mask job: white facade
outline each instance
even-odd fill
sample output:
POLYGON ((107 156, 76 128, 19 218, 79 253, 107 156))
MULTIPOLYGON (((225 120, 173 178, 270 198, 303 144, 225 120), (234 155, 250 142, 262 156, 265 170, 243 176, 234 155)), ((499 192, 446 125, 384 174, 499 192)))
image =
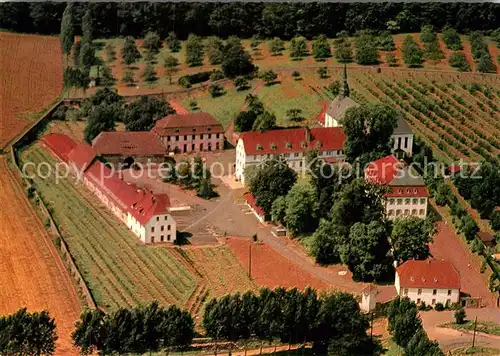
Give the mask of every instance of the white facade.
POLYGON ((342 125, 335 119, 326 112, 325 113, 324 127, 338 127, 342 125))
POLYGON ((399 296, 407 297, 413 301, 418 304, 424 302, 428 305, 434 306, 438 302, 444 305, 448 304, 457 303, 459 302, 460 293, 460 289, 436 288, 405 288, 405 286, 400 286, 400 281, 398 273, 396 271, 395 283, 395 287, 399 296))
POLYGON ((386 215, 389 220, 408 217, 418 217, 423 219, 427 216, 428 198, 426 197, 385 197, 385 205, 386 215))
POLYGON ((413 139, 413 134, 394 134, 391 136, 394 142, 392 150, 392 153, 399 149, 411 156, 412 155, 413 139))
MULTIPOLYGON (((273 158, 274 155, 270 154, 262 154, 248 155, 246 154, 243 140, 239 138, 236 148, 236 169, 235 173, 236 179, 245 184, 245 171, 248 167, 257 165, 266 160, 273 158)), ((305 151, 303 152, 294 152, 279 154, 275 156, 280 156, 285 158, 289 167, 298 172, 302 171, 306 172, 305 151)), ((343 161, 346 157, 343 150, 318 150, 318 158, 322 161, 332 159, 343 161)))

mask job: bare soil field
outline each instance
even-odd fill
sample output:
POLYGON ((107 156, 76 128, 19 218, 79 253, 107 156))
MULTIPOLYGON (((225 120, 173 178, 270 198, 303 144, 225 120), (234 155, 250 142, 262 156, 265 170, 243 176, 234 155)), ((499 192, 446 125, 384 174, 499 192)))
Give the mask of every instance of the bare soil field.
POLYGON ((33 211, 24 193, 9 168, 5 156, 0 156, 0 195, 4 202, 1 209, 0 222, 0 314, 10 314, 22 307, 26 307, 30 311, 40 311, 46 309, 56 320, 58 337, 56 355, 66 356, 79 354, 72 348, 70 335, 74 328, 74 323, 78 318, 81 310, 80 303, 72 282, 45 228, 38 217, 33 211))
POLYGON ((35 119, 34 114, 53 103, 63 91, 63 66, 60 42, 57 37, 17 34, 5 32, 0 32, 0 49, 1 55, 0 88, 0 149, 4 147, 35 119))
POLYGON ((251 248, 251 277, 258 285, 273 288, 280 286, 287 288, 291 288, 296 287, 302 290, 308 286, 314 287, 319 290, 324 290, 328 289, 328 284, 300 268, 300 266, 285 258, 272 248, 263 242, 255 243, 247 238, 232 237, 226 239, 226 243, 231 247, 238 259, 248 272, 249 268, 249 257, 251 248))

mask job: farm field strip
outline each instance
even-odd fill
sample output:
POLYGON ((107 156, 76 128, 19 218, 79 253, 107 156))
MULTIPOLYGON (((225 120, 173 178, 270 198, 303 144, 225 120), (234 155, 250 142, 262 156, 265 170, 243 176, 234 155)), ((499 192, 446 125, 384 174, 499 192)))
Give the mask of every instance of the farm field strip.
POLYGON ((49 235, 37 215, 32 209, 24 191, 8 166, 6 156, 0 156, 0 193, 5 201, 0 219, 0 297, 0 314, 6 314, 14 312, 19 308, 24 307, 31 311, 48 310, 56 320, 59 338, 56 343, 56 355, 74 355, 78 354, 72 347, 70 335, 81 310, 80 302, 73 283, 54 246, 49 235))
MULTIPOLYGON (((183 273, 180 265, 169 253, 167 248, 148 248, 135 241, 136 237, 124 227, 103 207, 95 207, 96 199, 82 186, 77 187, 66 179, 55 188, 52 179, 48 181, 34 180, 45 198, 53 204, 55 217, 65 237, 78 265, 82 268, 85 278, 89 279, 91 290, 96 289, 103 299, 97 301, 101 305, 106 303, 113 307, 136 304, 139 302, 156 299, 164 303, 182 304, 194 287, 194 278, 183 273), (108 285, 114 286, 114 292, 109 295, 103 295, 108 285), (61 202, 73 201, 73 207, 62 208, 61 202), (92 269, 96 263, 100 270, 92 269), (89 262, 88 257, 95 259, 89 262)), ((41 160, 52 163, 55 162, 47 151, 42 151, 41 147, 35 145, 25 157, 35 162, 41 160), (32 150, 37 154, 31 154, 32 150)))

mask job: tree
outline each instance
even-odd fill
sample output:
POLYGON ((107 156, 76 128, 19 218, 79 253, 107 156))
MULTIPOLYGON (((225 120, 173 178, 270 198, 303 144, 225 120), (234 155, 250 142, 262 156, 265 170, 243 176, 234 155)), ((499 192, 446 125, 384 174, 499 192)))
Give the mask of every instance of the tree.
POLYGON ((125 71, 124 75, 122 78, 122 82, 130 86, 135 84, 134 72, 129 70, 127 71, 125 71))
POLYGON ((178 39, 175 33, 176 32, 169 32, 169 33, 166 39, 166 45, 169 49, 171 52, 176 53, 174 52, 179 52, 181 48, 181 43, 178 39))
POLYGON ((65 86, 70 87, 83 88, 87 88, 90 80, 88 76, 88 72, 84 70, 78 69, 80 68, 67 67, 64 72, 63 80, 65 86))
POLYGON ((143 80, 149 83, 156 81, 158 78, 155 70, 153 65, 150 63, 146 63, 144 71, 142 74, 142 78, 145 79, 143 80))
POLYGON ((198 196, 204 199, 209 199, 218 196, 216 192, 214 191, 213 186, 209 178, 203 178, 200 182, 198 188, 196 188, 197 197, 198 196))
POLYGON ((94 107, 87 119, 87 123, 84 132, 84 139, 89 143, 102 132, 115 130, 116 122, 122 120, 122 110, 120 106, 116 104, 108 105, 104 103, 94 107))
POLYGON ((115 79, 109 66, 104 64, 101 68, 101 72, 102 78, 101 84, 105 86, 113 86, 115 79))
POLYGON ((347 63, 352 62, 352 56, 353 58, 351 45, 347 36, 340 36, 340 37, 334 40, 334 55, 338 62, 343 63, 347 63))
POLYGON ((317 72, 319 76, 319 78, 323 79, 326 78, 327 78, 328 73, 328 69, 325 67, 319 67, 317 70, 317 72))
POLYGON ((332 82, 327 88, 332 94, 333 96, 337 96, 339 94, 341 85, 339 80, 336 80, 332 82))
POLYGON ((276 37, 269 41, 268 46, 269 50, 273 56, 277 56, 282 54, 282 52, 285 48, 284 43, 280 38, 276 37))
POLYGON ((286 114, 290 121, 292 121, 296 122, 301 121, 304 119, 301 115, 302 114, 302 110, 298 108, 291 108, 286 111, 286 114))
POLYGON ((500 210, 498 209, 494 211, 493 211, 490 216, 490 223, 492 228, 496 231, 500 231, 500 210))
POLYGON ((465 321, 467 316, 465 311, 463 307, 461 307, 455 311, 454 314, 454 318, 456 323, 459 324, 463 324, 465 321))
POLYGON ((204 53, 202 40, 198 35, 190 34, 186 42, 186 62, 190 67, 199 66, 203 64, 203 59, 204 53))
POLYGON ((286 197, 284 196, 280 196, 276 198, 272 204, 271 213, 271 218, 273 221, 285 224, 286 211, 287 205, 286 197))
POLYGON ((338 225, 331 221, 322 219, 318 228, 313 235, 313 239, 312 253, 315 257, 317 263, 324 264, 336 263, 340 262, 340 253, 339 248, 346 240, 345 235, 340 230, 338 225))
POLYGON ((84 40, 89 42, 90 44, 93 40, 93 23, 92 12, 90 7, 87 7, 87 8, 83 17, 82 16, 81 25, 83 37, 84 40))
POLYGON ((427 259, 430 255, 429 245, 432 241, 432 237, 435 233, 435 228, 432 222, 428 220, 422 220, 418 218, 407 218, 394 221, 391 240, 394 250, 394 257, 401 262, 413 259, 422 260, 427 259))
POLYGON ((346 264, 353 274, 354 280, 368 281, 379 280, 387 276, 389 270, 391 265, 391 259, 389 255, 390 246, 388 240, 388 229, 384 222, 373 221, 368 224, 358 222, 351 227, 347 244, 341 247, 341 257, 342 263, 346 264))
POLYGON ((461 50, 462 48, 461 40, 459 35, 455 29, 450 27, 445 27, 443 30, 443 38, 444 42, 448 49, 455 51, 461 50))
POLYGON ((485 54, 482 54, 479 58, 476 63, 476 68, 478 72, 487 73, 494 73, 496 72, 496 68, 488 52, 482 52, 485 54))
POLYGON ((249 82, 247 78, 245 77, 237 77, 236 79, 235 77, 234 83, 233 81, 235 88, 236 86, 237 91, 241 91, 249 88, 249 82))
POLYGON ((376 40, 373 35, 364 33, 358 36, 355 41, 356 51, 356 60, 358 64, 365 65, 369 65, 378 64, 378 50, 376 40))
POLYGON ((389 31, 383 31, 380 35, 378 39, 379 44, 379 48, 383 51, 394 51, 396 48, 392 35, 389 31))
POLYGON ((404 39, 402 45, 403 59, 406 65, 410 68, 419 67, 422 65, 422 61, 423 53, 413 37, 411 35, 407 35, 404 39))
POLYGON ((312 51, 313 55, 316 60, 324 60, 329 57, 331 56, 331 50, 330 45, 326 36, 322 34, 314 38, 312 45, 312 51))
POLYGON ((109 64, 110 63, 113 62, 116 58, 116 54, 114 45, 112 43, 108 43, 105 48, 107 56, 107 60, 109 64))
POLYGON ((443 352, 440 350, 439 345, 436 341, 430 341, 426 333, 422 327, 414 334, 407 345, 405 345, 405 355, 412 356, 444 356, 443 352))
POLYGON ((165 71, 169 79, 169 83, 172 84, 172 77, 174 73, 178 70, 177 67, 179 63, 177 58, 171 55, 169 55, 165 58, 164 63, 165 71))
POLYGON ((268 71, 264 71, 261 75, 261 79, 265 81, 266 85, 268 85, 268 86, 272 84, 276 81, 277 77, 277 74, 272 70, 266 70, 268 71))
POLYGON ((296 79, 296 81, 301 79, 301 75, 300 72, 299 72, 295 70, 296 71, 291 72, 293 73, 291 74, 294 79, 295 81, 296 79))
POLYGON ((10 315, 6 316, 0 316, 0 349, 3 355, 53 355, 55 351, 55 343, 57 339, 56 325, 54 320, 47 311, 28 313, 25 307, 10 315))
POLYGON ((290 57, 294 60, 300 59, 306 56, 307 56, 307 48, 306 39, 303 37, 295 37, 290 41, 289 45, 290 57))
POLYGON ((223 57, 222 61, 221 68, 223 72, 226 77, 233 78, 237 76, 244 75, 248 74, 254 71, 255 67, 252 63, 250 55, 245 51, 242 45, 240 40, 236 37, 232 37, 227 40, 227 43, 223 50, 223 57))
POLYGON ((449 62, 450 65, 460 71, 465 72, 469 72, 471 69, 469 64, 463 53, 455 52, 450 55, 449 62))
POLYGON ((134 63, 139 59, 141 58, 141 54, 137 48, 136 43, 133 37, 127 36, 125 40, 121 53, 124 63, 128 66, 134 63))
POLYGON ((105 348, 106 336, 106 331, 104 321, 105 314, 99 309, 93 310, 86 310, 81 314, 80 319, 76 322, 76 326, 71 336, 73 341, 73 344, 80 349, 81 354, 86 355, 91 354, 99 350, 103 350, 105 348))
POLYGON ((80 49, 80 55, 79 62, 86 70, 90 70, 90 67, 95 64, 96 59, 95 54, 95 50, 93 46, 92 42, 89 41, 83 38, 82 43, 80 49))
POLYGON ((224 43, 219 37, 215 36, 211 36, 206 39, 205 47, 205 51, 209 60, 210 64, 215 65, 222 63, 224 56, 224 43))
POLYGON ((368 162, 390 154, 391 150, 391 136, 397 124, 397 120, 398 114, 396 110, 386 105, 374 104, 368 104, 348 109, 343 120, 343 129, 346 136, 345 151, 348 161, 353 162, 357 160, 368 162))
POLYGON ((388 323, 388 329, 396 343, 404 348, 409 343, 412 338, 418 331, 422 329, 422 323, 418 314, 416 304, 407 297, 400 297, 398 296, 391 302, 387 311, 388 323))
POLYGON ((224 94, 224 90, 222 86, 218 84, 211 84, 208 90, 212 98, 215 98, 220 96, 224 94))
POLYGON ((285 163, 277 159, 271 159, 262 163, 261 167, 258 167, 255 173, 250 180, 249 185, 250 192, 255 196, 257 205, 263 209, 266 215, 270 215, 272 211, 272 204, 277 197, 281 196, 285 196, 295 183, 296 181, 296 173, 285 163))
POLYGON ((155 32, 149 31, 146 35, 143 42, 143 48, 148 52, 155 54, 159 53, 160 50, 162 46, 162 43, 159 35, 155 32))
POLYGON ((268 111, 264 111, 263 113, 257 116, 252 127, 252 131, 265 131, 273 129, 276 125, 276 116, 268 111))
POLYGON ((175 113, 167 101, 158 99, 150 96, 141 96, 140 98, 129 105, 127 110, 123 119, 125 126, 128 131, 150 131, 154 125, 154 121, 156 120, 175 113))
POLYGON ((73 46, 74 40, 73 8, 74 8, 74 4, 70 2, 66 5, 62 18, 61 23, 60 36, 62 47, 63 53, 68 56, 73 46))
POLYGON ((286 208, 284 221, 289 232, 293 236, 307 232, 314 231, 318 223, 316 217, 316 205, 315 205, 317 198, 313 187, 309 185, 295 184, 291 189, 286 196, 286 208))

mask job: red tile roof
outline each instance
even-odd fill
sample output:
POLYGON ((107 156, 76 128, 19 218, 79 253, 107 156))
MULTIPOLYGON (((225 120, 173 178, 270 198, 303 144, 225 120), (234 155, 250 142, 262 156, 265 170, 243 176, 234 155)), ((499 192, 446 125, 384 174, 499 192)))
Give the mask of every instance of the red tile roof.
POLYGON ((111 132, 102 132, 93 140, 92 145, 97 153, 101 155, 166 155, 166 150, 159 137, 153 132, 147 131, 133 132, 113 131, 111 132))
POLYGON ((429 192, 426 186, 391 186, 389 192, 384 195, 387 197, 395 198, 400 197, 405 198, 410 197, 429 197, 429 192))
POLYGON ((209 114, 205 112, 200 112, 196 113, 191 113, 184 115, 174 114, 162 119, 158 120, 152 130, 154 132, 161 136, 194 134, 215 133, 223 133, 224 131, 222 125, 209 114))
POLYGON ((373 183, 390 184, 396 177, 403 167, 401 163, 395 156, 390 155, 371 162, 365 170, 365 175, 367 180, 373 183))
POLYGON ((67 162, 69 153, 72 151, 76 144, 71 138, 66 135, 53 133, 55 134, 50 134, 43 137, 42 140, 49 149, 58 157, 65 162, 67 162))
POLYGON ((94 151, 91 146, 85 143, 78 143, 74 148, 68 155, 68 160, 72 165, 76 166, 77 169, 82 172, 86 170, 88 166, 92 163, 96 155, 94 151))
POLYGON ((319 128, 308 129, 304 127, 291 129, 271 130, 262 132, 256 131, 242 133, 240 137, 244 145, 245 153, 253 155, 264 154, 278 154, 300 152, 310 149, 318 149, 319 151, 336 150, 344 149, 344 143, 346 138, 341 127, 319 128))
POLYGON ((248 192, 243 195, 246 200, 248 204, 259 216, 263 216, 265 215, 264 211, 261 207, 256 204, 256 198, 250 193, 248 192))
POLYGON ((397 275, 398 273, 401 288, 429 288, 452 289, 460 289, 461 284, 459 273, 451 263, 446 261, 430 260, 423 261, 412 260, 407 261, 397 268, 397 275))

